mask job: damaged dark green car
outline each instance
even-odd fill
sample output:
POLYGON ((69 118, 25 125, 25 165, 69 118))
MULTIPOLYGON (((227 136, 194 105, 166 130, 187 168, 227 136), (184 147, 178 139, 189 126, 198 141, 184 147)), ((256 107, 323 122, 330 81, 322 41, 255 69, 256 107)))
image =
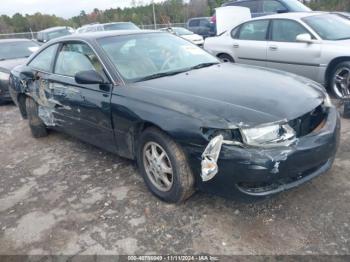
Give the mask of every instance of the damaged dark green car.
POLYGON ((304 78, 274 70, 224 63, 189 42, 170 34, 150 31, 124 31, 74 35, 51 41, 29 59, 26 65, 15 68, 11 74, 11 96, 18 106, 23 118, 28 119, 34 137, 46 136, 49 129, 56 129, 126 158, 135 159, 147 186, 154 195, 167 202, 182 202, 198 190, 233 197, 240 195, 258 197, 274 194, 297 186, 331 169, 338 145, 340 125, 339 116, 324 89, 316 83, 304 78))

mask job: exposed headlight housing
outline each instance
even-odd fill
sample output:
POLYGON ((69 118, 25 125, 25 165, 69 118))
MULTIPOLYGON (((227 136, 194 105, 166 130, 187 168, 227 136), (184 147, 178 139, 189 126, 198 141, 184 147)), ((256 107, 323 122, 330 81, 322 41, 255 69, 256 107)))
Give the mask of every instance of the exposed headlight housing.
POLYGON ((203 132, 210 141, 202 154, 201 169, 201 176, 203 181, 209 181, 217 174, 219 169, 217 162, 221 151, 222 145, 246 146, 262 147, 266 148, 273 147, 289 146, 296 142, 296 134, 293 128, 292 128, 286 123, 272 123, 272 124, 260 126, 252 128, 244 128, 228 130, 209 129, 203 128, 203 132))
POLYGON ((8 81, 10 77, 10 74, 4 72, 0 72, 0 80, 3 81, 8 81))
POLYGON ((203 181, 207 181, 211 179, 218 173, 218 169, 217 160, 218 160, 221 149, 224 139, 223 135, 219 135, 215 137, 208 143, 208 144, 205 150, 202 155, 201 167, 202 173, 201 171, 201 176, 203 181))
POLYGON ((243 140, 243 142, 247 145, 259 147, 269 147, 288 146, 295 142, 296 138, 296 134, 293 128, 292 128, 287 124, 273 124, 267 125, 257 127, 249 128, 241 128, 241 132, 243 140))

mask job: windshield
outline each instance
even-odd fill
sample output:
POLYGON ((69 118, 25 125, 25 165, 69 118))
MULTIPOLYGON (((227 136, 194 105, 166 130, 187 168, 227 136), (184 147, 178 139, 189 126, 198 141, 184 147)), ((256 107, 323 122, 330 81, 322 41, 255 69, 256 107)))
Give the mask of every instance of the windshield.
POLYGON ((311 27, 322 39, 327 40, 341 40, 350 39, 350 20, 346 19, 334 14, 325 14, 321 15, 311 16, 303 18, 303 21, 311 27))
POLYGON ((298 0, 284 0, 283 2, 289 7, 291 11, 296 12, 307 12, 312 11, 312 10, 303 4, 298 0))
POLYGON ((68 35, 72 34, 71 33, 68 29, 63 29, 62 30, 52 31, 54 32, 49 32, 47 33, 48 39, 46 40, 52 40, 52 39, 68 35))
POLYGON ((139 30, 139 29, 135 24, 131 23, 115 23, 111 24, 106 24, 105 23, 104 28, 106 31, 113 30, 139 30))
POLYGON ((38 49, 38 45, 35 43, 31 41, 22 41, 18 42, 12 42, 0 43, 0 60, 4 60, 22 58, 28 57, 34 52, 38 49))
POLYGON ((147 33, 131 35, 103 38, 98 41, 125 80, 133 82, 160 77, 167 75, 188 71, 194 67, 207 66, 218 63, 217 59, 200 48, 183 39, 167 33, 147 33))
POLYGON ((172 28, 172 29, 176 34, 181 35, 190 35, 194 34, 194 33, 184 28, 172 28))

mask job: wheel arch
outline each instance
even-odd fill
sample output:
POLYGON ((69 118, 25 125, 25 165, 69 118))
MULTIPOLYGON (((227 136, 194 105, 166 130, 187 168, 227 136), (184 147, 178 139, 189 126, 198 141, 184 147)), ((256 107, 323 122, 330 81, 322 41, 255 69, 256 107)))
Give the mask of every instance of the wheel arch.
POLYGON ((325 75, 325 83, 327 88, 329 88, 331 79, 331 75, 334 68, 334 67, 340 63, 347 61, 350 61, 350 56, 341 56, 343 57, 339 57, 335 58, 328 64, 325 75))
POLYGON ((132 144, 133 142, 132 150, 132 154, 133 158, 135 158, 137 150, 138 143, 140 135, 147 129, 150 128, 155 128, 163 132, 169 136, 171 137, 171 135, 155 123, 148 121, 144 121, 137 124, 134 129, 133 139, 132 144))
POLYGON ((233 61, 234 63, 235 61, 235 60, 232 55, 229 54, 224 52, 221 52, 217 54, 216 57, 218 58, 223 55, 225 55, 231 57, 231 58, 233 61))

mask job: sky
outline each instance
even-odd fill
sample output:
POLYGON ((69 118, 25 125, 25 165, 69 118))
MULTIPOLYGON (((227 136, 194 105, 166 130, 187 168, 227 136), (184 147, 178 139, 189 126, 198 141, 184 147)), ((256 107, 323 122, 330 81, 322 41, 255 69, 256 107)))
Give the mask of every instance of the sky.
MULTIPOLYGON (((0 0, 1 4, 0 11, 0 15, 5 14, 11 16, 16 13, 27 14, 32 14, 38 12, 45 14, 53 14, 60 17, 69 18, 73 16, 79 15, 80 11, 83 10, 89 13, 95 8, 102 10, 119 7, 122 8, 130 6, 132 2, 139 3, 147 4, 153 1, 151 0, 134 0, 136 1, 128 0, 0 0)), ((156 0, 153 2, 162 2, 162 0, 156 0)))

